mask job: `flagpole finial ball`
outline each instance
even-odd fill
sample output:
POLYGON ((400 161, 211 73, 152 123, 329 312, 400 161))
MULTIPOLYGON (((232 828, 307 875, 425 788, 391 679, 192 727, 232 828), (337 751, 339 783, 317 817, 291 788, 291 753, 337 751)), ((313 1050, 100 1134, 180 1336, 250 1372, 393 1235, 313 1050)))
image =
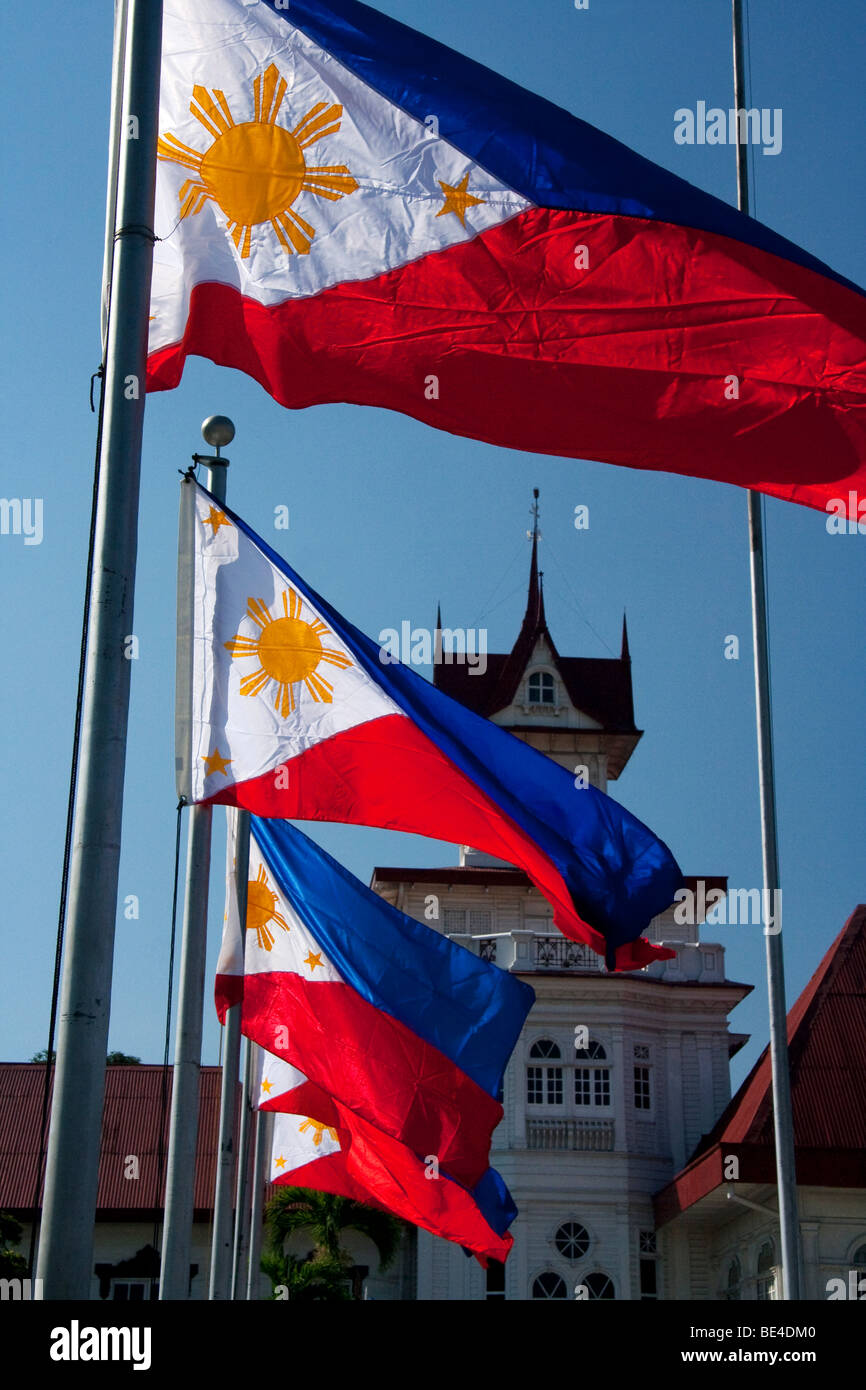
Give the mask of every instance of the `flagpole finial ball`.
POLYGON ((201 433, 206 443, 212 447, 219 449, 231 443, 235 436, 235 428, 233 423, 227 416, 215 415, 207 418, 202 424, 201 433))

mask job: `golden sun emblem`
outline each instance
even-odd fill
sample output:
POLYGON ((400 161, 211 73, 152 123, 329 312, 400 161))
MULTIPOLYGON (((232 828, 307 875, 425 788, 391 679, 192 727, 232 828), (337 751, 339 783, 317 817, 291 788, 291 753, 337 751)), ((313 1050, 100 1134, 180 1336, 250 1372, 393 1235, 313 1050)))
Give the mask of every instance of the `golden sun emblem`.
POLYGON ((283 615, 273 618, 262 599, 248 598, 247 614, 260 629, 258 638, 248 638, 237 634, 224 645, 233 657, 256 657, 260 665, 255 671, 240 680, 240 695, 255 696, 272 680, 277 685, 273 708, 284 718, 295 710, 295 687, 302 683, 315 701, 332 702, 333 686, 316 672, 321 662, 343 669, 352 665, 351 659, 339 650, 322 645, 322 636, 330 632, 319 619, 307 623, 300 616, 302 604, 299 594, 290 589, 282 594, 283 615))
POLYGON ((320 1147, 323 1135, 326 1131, 334 1142, 338 1142, 338 1135, 336 1129, 330 1126, 320 1123, 306 1117, 299 1127, 298 1132, 302 1134, 311 1129, 315 1131, 313 1138, 313 1143, 316 1148, 320 1147))
POLYGON ((215 201, 228 219, 228 229, 242 258, 249 258, 252 227, 269 222, 287 253, 309 254, 316 230, 291 207, 303 191, 335 202, 360 187, 345 165, 309 166, 305 159, 305 148, 339 131, 344 107, 322 101, 313 106, 292 131, 275 123, 288 86, 273 63, 253 83, 255 119, 236 124, 223 91, 194 85, 190 111, 214 139, 209 149, 202 154, 169 134, 158 138, 158 158, 193 170, 196 177, 185 181, 179 193, 182 219, 199 213, 208 199, 215 201))
POLYGON ((248 881, 247 894, 246 929, 255 931, 258 947, 270 952, 275 938, 268 925, 272 921, 277 923, 287 933, 291 928, 284 918, 276 909, 277 895, 270 890, 264 865, 259 865, 257 879, 248 881))

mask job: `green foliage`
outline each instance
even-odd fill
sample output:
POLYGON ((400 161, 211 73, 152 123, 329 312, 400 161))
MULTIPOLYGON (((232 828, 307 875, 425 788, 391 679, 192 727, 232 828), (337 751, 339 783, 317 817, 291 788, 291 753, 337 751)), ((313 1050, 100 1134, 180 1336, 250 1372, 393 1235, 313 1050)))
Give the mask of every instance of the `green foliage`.
POLYGON ((344 1261, 324 1256, 304 1259, 270 1250, 262 1255, 261 1268, 271 1279, 273 1288, 272 1299, 284 1299, 288 1301, 351 1301, 353 1295, 348 1286, 348 1273, 344 1261))
MULTIPOLYGON (((129 1055, 119 1051, 114 1051, 107 1054, 106 1065, 118 1065, 141 1064, 141 1058, 129 1055)), ((43 1049, 29 1059, 31 1063, 38 1063, 45 1064, 48 1057, 47 1049, 43 1049)), ((56 1051, 52 1050, 51 1061, 56 1063, 56 1051)))
POLYGON ((26 1276, 27 1262, 23 1255, 10 1248, 20 1242, 23 1229, 21 1224, 12 1214, 0 1212, 0 1277, 15 1277, 26 1276))
POLYGON ((284 1285, 288 1290, 288 1298, 361 1298, 360 1280, 355 1279, 352 1294, 347 1291, 347 1282, 351 1277, 352 1259, 341 1243, 341 1234, 350 1228, 368 1237, 377 1248, 380 1268, 385 1269, 392 1263, 398 1249, 404 1223, 388 1213, 338 1195, 297 1187, 278 1187, 269 1203, 266 1214, 266 1248, 260 1265, 275 1286, 284 1285), (298 1231, 308 1232, 314 1247, 305 1259, 284 1255, 284 1246, 288 1237, 298 1231))

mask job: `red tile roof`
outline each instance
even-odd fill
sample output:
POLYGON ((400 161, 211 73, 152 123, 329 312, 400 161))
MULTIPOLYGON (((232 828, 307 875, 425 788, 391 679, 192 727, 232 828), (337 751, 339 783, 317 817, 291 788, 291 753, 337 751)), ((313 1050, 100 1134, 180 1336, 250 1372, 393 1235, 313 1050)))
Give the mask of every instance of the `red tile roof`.
MULTIPOLYGON (((788 1038, 798 1182, 802 1185, 866 1186, 866 906, 859 905, 829 949, 815 973, 788 1014, 788 1038)), ((657 1223, 663 1224, 721 1184, 724 1156, 739 1156, 739 1181, 776 1182, 770 1056, 766 1048, 710 1133, 703 1138, 689 1163, 655 1199, 657 1223)))
MULTIPOLYGON (((169 1068, 163 1142, 162 1184, 157 1199, 157 1180, 163 1067, 143 1064, 107 1067, 97 1206, 99 1219, 148 1219, 163 1202, 172 1080, 169 1068), (138 1158, 139 1179, 124 1177, 125 1161, 131 1154, 138 1158)), ((38 1139, 45 1066, 29 1063, 1 1063, 0 1068, 0 1209, 26 1219, 32 1212, 38 1153, 38 1139)), ((195 1206, 196 1220, 211 1219, 217 1154, 220 1077, 220 1067, 202 1067, 200 1079, 198 1141, 196 1163, 195 1206)))

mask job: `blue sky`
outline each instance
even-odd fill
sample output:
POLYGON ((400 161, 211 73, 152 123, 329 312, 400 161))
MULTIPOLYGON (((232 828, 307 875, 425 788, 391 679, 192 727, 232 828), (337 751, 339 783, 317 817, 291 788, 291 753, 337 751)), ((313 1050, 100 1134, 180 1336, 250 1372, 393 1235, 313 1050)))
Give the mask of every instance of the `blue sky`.
MULTIPOLYGON (((613 794, 668 841, 686 873, 726 874, 734 887, 761 885, 745 493, 722 485, 513 452, 441 434, 397 414, 340 405, 288 413, 241 375, 193 359, 178 390, 151 398, 146 413, 135 625, 141 652, 133 670, 120 893, 139 897, 139 919, 118 916, 110 1045, 156 1062, 162 1055, 175 810, 172 745, 177 472, 202 445, 198 425, 211 412, 228 413, 236 423, 228 499, 331 603, 375 637, 384 627, 431 624, 439 600, 448 626, 487 626, 491 651, 510 648, 523 613, 529 556, 526 534, 533 485, 540 488, 547 611, 552 633, 563 655, 616 654, 623 609, 629 618, 637 723, 646 733, 613 794), (274 532, 274 507, 290 507, 290 531, 274 532), (740 636, 740 661, 723 659, 728 634, 740 636), (590 507, 590 528, 574 530, 574 507, 590 507)), ((43 499, 43 543, 0 535, 4 674, 0 687, 6 815, 1 847, 6 995, 0 1023, 0 1057, 23 1060, 45 1045, 61 867, 95 428, 88 404, 89 379, 98 362, 112 6, 54 6, 39 28, 30 6, 4 6, 0 24, 8 69, 2 92, 5 261, 3 495, 43 499)), ((767 515, 774 706, 788 994, 791 1002, 856 904, 864 899, 863 676, 864 538, 828 535, 822 513, 769 500, 767 515)), ((733 149, 676 145, 673 112, 700 100, 727 108, 731 100, 729 0, 594 0, 581 12, 569 1, 463 0, 383 0, 380 8, 505 73, 722 198, 736 196, 733 149)), ((772 0, 751 6, 750 103, 783 110, 783 146, 778 156, 754 155, 753 213, 857 283, 866 284, 864 130, 866 37, 859 0, 772 0)), ((320 828, 315 836, 366 881, 373 865, 454 863, 454 849, 407 837, 337 826, 320 828)), ((728 975, 757 986, 731 1022, 753 1039, 734 1064, 736 1082, 767 1038, 763 940, 758 926, 713 929, 727 949, 728 975)), ((222 919, 223 815, 216 813, 209 973, 211 979, 222 919)), ((204 1061, 217 1060, 218 1025, 207 1006, 204 1061)))

